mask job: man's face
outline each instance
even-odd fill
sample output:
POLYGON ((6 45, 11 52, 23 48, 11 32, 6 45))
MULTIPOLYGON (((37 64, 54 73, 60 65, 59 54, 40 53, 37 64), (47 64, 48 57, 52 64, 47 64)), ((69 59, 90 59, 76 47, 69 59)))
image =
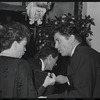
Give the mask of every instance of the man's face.
POLYGON ((72 47, 71 41, 69 36, 68 40, 65 36, 61 35, 58 31, 57 34, 56 32, 54 36, 55 44, 55 48, 57 48, 59 53, 61 53, 62 56, 70 56, 71 55, 72 47))
POLYGON ((45 67, 45 70, 52 70, 54 66, 55 66, 58 58, 58 56, 54 58, 52 56, 48 56, 47 61, 47 63, 45 67))

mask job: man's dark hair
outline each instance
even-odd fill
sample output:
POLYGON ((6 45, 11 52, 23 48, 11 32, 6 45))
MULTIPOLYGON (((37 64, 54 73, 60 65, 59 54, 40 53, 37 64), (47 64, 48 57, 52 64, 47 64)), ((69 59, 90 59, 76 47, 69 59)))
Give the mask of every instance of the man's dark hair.
POLYGON ((74 35, 77 41, 78 41, 84 44, 84 45, 88 45, 87 40, 86 42, 86 38, 90 35, 94 35, 92 34, 93 32, 91 30, 91 25, 95 25, 94 20, 93 22, 94 19, 90 17, 90 15, 84 17, 86 18, 82 18, 82 15, 81 15, 77 17, 71 15, 73 14, 68 13, 67 15, 65 14, 61 17, 57 18, 57 21, 55 21, 56 24, 54 30, 54 34, 58 32, 62 35, 66 37, 67 38, 71 37, 70 36, 70 35, 74 35))
POLYGON ((57 26, 54 31, 54 33, 60 32, 59 33, 67 38, 71 36, 69 35, 72 35, 73 34, 78 41, 81 42, 82 42, 82 40, 81 36, 80 36, 77 28, 75 27, 73 27, 67 26, 63 24, 58 26, 57 26))
POLYGON ((58 52, 57 49, 51 46, 46 45, 46 46, 43 47, 40 51, 38 55, 38 58, 42 58, 43 60, 47 58, 45 57, 47 57, 51 54, 53 58, 57 57, 58 56, 58 52))

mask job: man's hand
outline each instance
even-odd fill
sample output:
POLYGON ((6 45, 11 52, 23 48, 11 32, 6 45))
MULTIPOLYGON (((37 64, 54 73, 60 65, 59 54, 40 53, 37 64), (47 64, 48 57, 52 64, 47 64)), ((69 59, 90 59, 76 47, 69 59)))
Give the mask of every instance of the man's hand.
POLYGON ((46 77, 44 82, 43 85, 45 87, 49 86, 50 85, 54 85, 55 83, 55 76, 56 78, 55 74, 51 73, 53 74, 48 73, 47 77, 46 77))
POLYGON ((69 85, 70 85, 69 81, 67 77, 68 76, 58 75, 56 78, 56 82, 60 83, 58 84, 63 84, 67 82, 68 84, 69 85))

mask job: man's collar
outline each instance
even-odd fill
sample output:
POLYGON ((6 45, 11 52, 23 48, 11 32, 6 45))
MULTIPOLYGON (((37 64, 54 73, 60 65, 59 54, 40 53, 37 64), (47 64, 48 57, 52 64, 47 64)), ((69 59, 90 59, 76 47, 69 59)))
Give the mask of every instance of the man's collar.
POLYGON ((45 67, 43 60, 40 58, 42 64, 41 69, 43 72, 45 67))
POLYGON ((73 49, 71 53, 71 56, 74 54, 75 48, 81 43, 78 43, 73 49))

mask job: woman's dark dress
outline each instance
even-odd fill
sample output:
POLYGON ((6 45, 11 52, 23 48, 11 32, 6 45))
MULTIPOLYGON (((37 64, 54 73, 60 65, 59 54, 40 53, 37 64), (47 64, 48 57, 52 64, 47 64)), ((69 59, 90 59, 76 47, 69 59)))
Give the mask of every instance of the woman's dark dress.
POLYGON ((32 71, 29 65, 25 60, 17 58, 10 57, 0 56, 0 98, 35 98, 37 97, 37 93, 35 87, 34 89, 33 78, 32 71))

